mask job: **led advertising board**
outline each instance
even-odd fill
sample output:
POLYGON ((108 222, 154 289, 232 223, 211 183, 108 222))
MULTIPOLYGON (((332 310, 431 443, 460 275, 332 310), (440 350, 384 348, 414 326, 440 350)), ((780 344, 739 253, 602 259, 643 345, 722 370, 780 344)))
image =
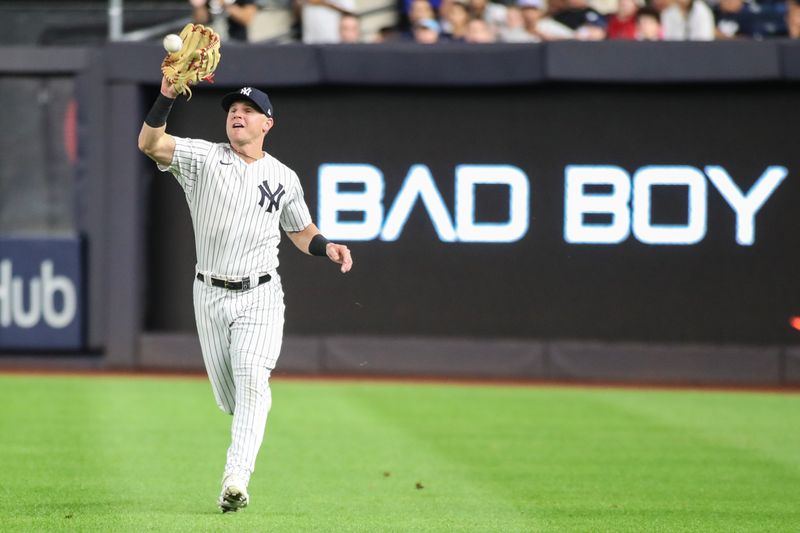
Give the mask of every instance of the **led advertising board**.
MULTIPOLYGON (((313 218, 327 236, 351 246, 357 266, 345 277, 319 260, 302 256, 285 241, 281 253, 281 271, 287 295, 287 333, 426 335, 770 344, 795 339, 787 320, 800 310, 800 187, 796 148, 787 112, 799 103, 791 89, 771 86, 551 86, 532 88, 434 89, 325 88, 269 90, 276 112, 275 126, 267 138, 266 149, 299 173, 313 218)), ((152 272, 183 271, 152 287, 154 302, 173 301, 149 306, 147 326, 153 329, 192 329, 190 284, 194 259, 189 248, 177 260, 162 231, 169 224, 172 238, 191 240, 188 210, 179 186, 169 176, 153 172, 150 262, 152 272)), ((218 105, 224 89, 197 91, 191 102, 178 103, 167 128, 171 133, 224 142, 224 113, 218 105)))

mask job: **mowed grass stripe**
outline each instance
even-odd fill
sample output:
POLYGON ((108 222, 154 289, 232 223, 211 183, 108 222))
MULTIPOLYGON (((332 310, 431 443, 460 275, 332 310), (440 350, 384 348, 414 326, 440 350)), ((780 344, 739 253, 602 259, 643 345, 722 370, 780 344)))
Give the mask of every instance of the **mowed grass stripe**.
MULTIPOLYGON (((285 401, 300 409, 276 410, 270 424, 267 448, 268 458, 284 454, 277 450, 294 448, 292 459, 298 463, 291 466, 269 464, 272 474, 260 479, 281 478, 283 470, 288 474, 305 463, 313 463, 319 474, 302 480, 316 484, 315 500, 310 507, 307 501, 278 501, 280 494, 272 494, 274 512, 280 514, 282 509, 300 512, 292 503, 307 506, 311 525, 322 528, 333 521, 344 531, 410 531, 437 528, 443 531, 495 531, 499 524, 508 531, 531 531, 534 527, 534 516, 521 514, 491 480, 474 474, 474 470, 459 457, 439 448, 437 441, 413 430, 413 425, 422 420, 455 430, 454 424, 466 423, 480 432, 480 422, 465 419, 460 401, 432 404, 428 396, 436 388, 366 384, 315 384, 315 391, 323 399, 324 409, 319 408, 320 401, 305 394, 303 388, 289 390, 285 401), (318 513, 315 509, 329 507, 332 495, 338 495, 335 512, 329 515, 318 513), (308 426, 316 429, 318 439, 301 448, 308 426), (423 406, 421 413, 415 406, 423 406)), ((298 486, 298 493, 311 488, 298 486)), ((459 388, 445 390, 458 393, 459 388)))
POLYGON ((715 443, 740 449, 748 453, 761 455, 765 460, 776 461, 786 468, 793 469, 800 475, 800 409, 787 409, 787 405, 796 407, 800 401, 800 396, 796 395, 739 393, 675 392, 668 391, 649 394, 632 403, 629 397, 619 391, 610 391, 602 397, 607 402, 627 411, 671 426, 684 427, 692 433, 715 443), (666 396, 670 409, 665 409, 662 394, 666 396))
POLYGON ((28 454, 1 458, 3 472, 23 486, 25 498, 19 502, 19 487, 3 484, 0 495, 9 508, 0 520, 18 524, 20 531, 73 529, 80 530, 162 530, 155 518, 161 510, 174 514, 182 508, 213 511, 207 503, 215 496, 219 473, 202 466, 224 457, 226 417, 212 417, 213 400, 206 396, 208 384, 201 381, 135 380, 120 378, 36 377, 0 378, 0 397, 13 408, 0 418, 3 448, 11 441, 18 450, 28 448, 28 454), (218 449, 209 446, 215 439, 218 449), (206 490, 198 495, 200 486, 206 490), (125 525, 130 517, 130 528, 125 525))
MULTIPOLYGON (((577 497, 570 500, 565 497, 556 498, 552 509, 543 511, 541 516, 552 516, 554 524, 563 524, 564 515, 573 515, 572 525, 563 530, 662 531, 797 531, 800 523, 797 471, 763 456, 759 450, 742 449, 731 442, 731 429, 724 424, 711 427, 701 424, 700 420, 710 420, 724 412, 735 433, 748 425, 748 419, 759 415, 758 410, 737 408, 749 403, 780 405, 781 410, 761 419, 756 428, 763 441, 785 442, 785 423, 797 419, 798 396, 712 393, 607 391, 594 397, 599 411, 606 414, 597 421, 606 428, 595 427, 587 433, 595 442, 594 451, 586 456, 597 465, 583 467, 565 457, 554 456, 556 465, 575 465, 577 497)), ((790 431, 796 433, 800 425, 795 424, 790 431)))
MULTIPOLYGON (((702 412, 708 393, 699 393, 691 403, 679 401, 688 393, 563 389, 502 389, 491 392, 502 401, 498 404, 457 399, 456 395, 473 396, 476 389, 464 388, 455 393, 442 389, 431 390, 432 396, 444 395, 464 405, 477 406, 476 411, 457 417, 463 420, 471 416, 483 421, 478 438, 467 424, 459 431, 435 421, 452 419, 445 413, 425 418, 424 407, 405 426, 416 430, 429 442, 439 443, 449 457, 460 457, 478 475, 486 475, 526 514, 534 514, 544 530, 590 530, 635 531, 652 530, 662 524, 675 530, 792 530, 798 522, 797 475, 758 455, 729 445, 725 426, 717 426, 723 439, 710 439, 697 423, 688 427, 677 416, 668 422, 638 411, 639 406, 649 403, 666 413, 675 400, 702 412)), ((724 411, 725 401, 732 402, 727 418, 740 436, 750 416, 758 417, 759 438, 767 442, 784 442, 785 423, 797 433, 798 410, 788 409, 788 419, 774 409, 737 409, 738 404, 760 403, 775 407, 798 406, 797 397, 714 393, 711 405, 724 411), (775 413, 770 423, 766 413, 775 413)), ((443 398, 433 398, 429 405, 447 405, 443 398)), ((407 410, 389 402, 387 408, 407 410)), ((788 454, 799 448, 786 448, 788 454)))
POLYGON ((243 513, 223 516, 214 509, 230 419, 215 408, 208 383, 203 380, 0 376, 0 400, 6 409, 0 419, 0 468, 7 480, 0 487, 0 531, 112 530, 117 531, 694 531, 798 531, 798 459, 800 397, 791 395, 688 392, 277 381, 274 385, 274 408, 251 489, 254 504, 243 513))

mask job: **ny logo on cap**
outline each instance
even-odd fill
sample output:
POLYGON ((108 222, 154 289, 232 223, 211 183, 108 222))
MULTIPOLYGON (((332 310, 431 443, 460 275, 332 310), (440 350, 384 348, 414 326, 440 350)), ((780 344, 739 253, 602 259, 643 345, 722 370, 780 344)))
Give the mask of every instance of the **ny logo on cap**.
POLYGON ((249 97, 252 90, 252 88, 248 87, 246 87, 241 89, 240 93, 244 95, 249 97))

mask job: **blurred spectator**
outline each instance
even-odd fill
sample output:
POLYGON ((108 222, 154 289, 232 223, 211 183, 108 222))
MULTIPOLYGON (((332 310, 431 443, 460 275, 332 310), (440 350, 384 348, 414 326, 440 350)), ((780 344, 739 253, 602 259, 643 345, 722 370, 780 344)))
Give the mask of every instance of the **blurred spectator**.
POLYGON ((663 33, 660 21, 660 15, 655 9, 648 7, 643 7, 637 10, 636 19, 636 40, 643 41, 659 41, 663 39, 663 33))
POLYGON ((757 14, 758 10, 753 5, 742 0, 720 0, 719 4, 713 9, 715 24, 715 37, 718 39, 730 39, 746 37, 749 38, 753 37, 756 31, 757 19, 757 14))
POLYGON ((755 27, 753 31, 753 37, 757 39, 761 38, 784 37, 788 35, 787 26, 787 2, 784 0, 744 0, 750 3, 756 13, 756 20, 755 27))
POLYGON ((375 33, 370 42, 378 44, 381 43, 391 42, 401 40, 405 36, 400 26, 393 25, 391 26, 386 26, 382 27, 375 33))
MULTIPOLYGON (((404 10, 410 21, 412 18, 412 13, 414 10, 414 5, 418 0, 403 0, 404 10)), ((438 11, 443 0, 425 0, 429 5, 434 13, 438 11)), ((430 18, 435 18, 435 16, 431 16, 430 18)))
POLYGON ((485 20, 480 18, 473 18, 468 22, 466 38, 465 39, 467 43, 479 44, 492 43, 497 41, 495 28, 485 20))
POLYGON ((443 31, 448 38, 453 41, 464 41, 466 37, 468 23, 470 19, 469 9, 466 2, 461 1, 443 2, 441 4, 443 12, 443 31))
POLYGON ((248 38, 247 28, 252 22, 258 11, 255 0, 189 0, 193 10, 193 20, 200 24, 211 24, 222 37, 235 41, 246 42, 248 38), (224 23, 219 24, 220 20, 224 23), (227 21, 227 25, 223 24, 227 21))
MULTIPOLYGON (((415 26, 419 23, 426 20, 433 20, 438 22, 436 12, 429 0, 410 0, 408 13, 402 14, 398 25, 396 35, 390 40, 416 40, 414 36, 415 26)), ((439 34, 441 35, 445 30, 439 22, 439 34)), ((386 38, 381 42, 386 42, 386 38)))
POLYGON ((546 8, 546 13, 551 17, 558 13, 567 8, 567 0, 546 0, 546 2, 543 2, 543 8, 546 8))
POLYGON ((592 17, 576 30, 575 35, 576 39, 584 41, 598 41, 605 40, 607 35, 607 25, 605 19, 601 17, 596 18, 592 17))
POLYGON ((651 8, 657 12, 659 16, 668 8, 673 5, 675 0, 648 0, 646 4, 649 8, 651 8))
MULTIPOLYGON (((517 4, 521 11, 526 31, 535 38, 533 40, 542 40, 546 41, 571 39, 575 37, 575 32, 571 29, 556 21, 544 11, 543 7, 542 0, 517 0, 517 4)), ((557 3, 551 0, 550 5, 557 3)))
POLYGON ((441 26, 435 19, 424 19, 415 23, 412 29, 414 41, 421 44, 434 44, 440 41, 441 26))
POLYGON ((340 42, 340 25, 342 15, 352 14, 355 9, 355 0, 298 0, 301 10, 302 42, 308 44, 328 44, 340 42))
POLYGON ((556 21, 573 30, 577 30, 583 26, 588 25, 598 25, 602 20, 604 25, 604 16, 589 6, 586 0, 566 0, 562 7, 552 14, 553 17, 556 21))
POLYGON ((440 0, 439 6, 434 11, 437 16, 441 26, 442 33, 449 33, 449 28, 448 28, 446 20, 448 16, 451 5, 456 2, 460 2, 468 4, 468 0, 440 0))
POLYGON ((796 0, 787 0, 786 13, 786 17, 787 33, 789 38, 796 39, 800 38, 800 4, 798 4, 796 0))
POLYGON ((469 0, 469 4, 473 18, 478 18, 483 20, 493 27, 503 27, 506 23, 506 10, 505 6, 485 0, 469 0))
POLYGON ((665 40, 677 40, 706 41, 714 39, 715 28, 713 12, 703 0, 676 0, 673 4, 661 13, 661 22, 665 40))
POLYGON ((412 27, 418 22, 429 19, 436 19, 436 13, 432 3, 428 0, 412 0, 409 6, 409 9, 407 14, 410 27, 412 27))
POLYGON ((345 43, 349 44, 361 42, 361 33, 360 20, 356 15, 350 14, 342 14, 340 20, 340 43, 345 43))
POLYGON ((453 0, 441 0, 438 9, 434 9, 434 18, 439 22, 442 36, 450 35, 451 31, 450 25, 448 19, 450 13, 450 9, 453 3, 453 0))
POLYGON ((636 39, 637 14, 638 8, 637 0, 619 0, 617 11, 608 18, 607 38, 614 40, 632 40, 636 39))
POLYGON ((588 4, 591 8, 607 17, 610 14, 615 13, 618 9, 618 0, 588 0, 588 4))
POLYGON ((499 30, 498 38, 501 42, 537 42, 542 40, 535 32, 536 25, 542 14, 541 5, 540 0, 521 0, 518 5, 509 5, 506 9, 506 25, 499 30), (524 2, 531 3, 536 6, 529 8, 532 14, 527 16, 534 18, 530 27, 534 29, 530 33, 526 28, 526 18, 523 14, 523 9, 519 6, 524 2))

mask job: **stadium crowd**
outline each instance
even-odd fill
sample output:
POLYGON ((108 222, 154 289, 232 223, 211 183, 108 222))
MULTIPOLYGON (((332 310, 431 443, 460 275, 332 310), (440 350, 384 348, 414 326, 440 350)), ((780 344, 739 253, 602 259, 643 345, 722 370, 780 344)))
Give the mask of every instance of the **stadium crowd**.
MULTIPOLYGON (((406 41, 427 44, 446 42, 481 43, 505 42, 510 43, 553 41, 569 39, 591 41, 616 39, 648 41, 667 40, 684 40, 703 41, 729 39, 764 39, 781 37, 800 38, 800 0, 462 0, 398 0, 398 23, 371 33, 362 31, 361 15, 357 9, 356 0, 292 0, 291 10, 294 18, 292 34, 296 40, 311 44, 406 41)), ((193 7, 196 21, 206 23, 215 16, 226 17, 232 39, 247 40, 246 27, 253 22, 258 6, 257 0, 189 0, 193 7)))

